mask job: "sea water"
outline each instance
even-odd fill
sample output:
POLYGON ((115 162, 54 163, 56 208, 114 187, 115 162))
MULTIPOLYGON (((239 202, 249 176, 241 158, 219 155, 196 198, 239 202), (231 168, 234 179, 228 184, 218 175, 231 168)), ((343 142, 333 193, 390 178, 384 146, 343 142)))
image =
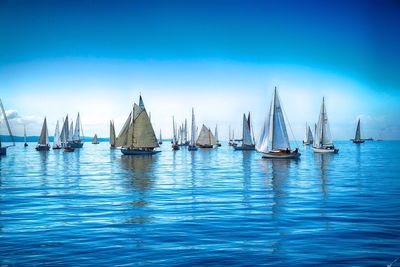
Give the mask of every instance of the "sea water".
POLYGON ((110 150, 107 143, 95 145, 86 142, 83 148, 72 153, 55 150, 37 153, 32 142, 26 149, 20 142, 0 159, 0 266, 29 266, 33 265, 66 266, 90 265, 95 266, 196 266, 215 265, 240 266, 249 265, 300 266, 304 265, 345 266, 385 266, 400 256, 400 141, 369 142, 359 145, 346 141, 336 142, 340 154, 330 155, 313 154, 311 147, 300 146, 301 160, 275 160, 261 159, 261 155, 254 151, 235 151, 224 143, 222 147, 188 152, 185 146, 174 152, 166 141, 161 147, 162 152, 153 156, 123 156, 119 150, 110 150))

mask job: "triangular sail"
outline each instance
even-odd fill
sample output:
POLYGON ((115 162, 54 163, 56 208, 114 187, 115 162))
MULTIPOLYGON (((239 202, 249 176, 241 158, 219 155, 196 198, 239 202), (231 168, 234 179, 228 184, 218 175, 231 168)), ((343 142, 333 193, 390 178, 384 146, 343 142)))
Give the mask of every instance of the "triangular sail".
POLYGON ((274 100, 272 99, 268 113, 267 117, 265 119, 264 124, 261 131, 258 142, 256 147, 257 151, 267 153, 268 151, 271 133, 270 135, 270 128, 273 105, 274 100))
POLYGON ((115 131, 114 122, 110 120, 110 144, 111 146, 115 146, 116 144, 116 140, 115 131))
POLYGON ((69 139, 66 141, 72 141, 73 139, 74 128, 73 127, 73 123, 72 119, 70 124, 69 131, 69 139))
POLYGON ((44 146, 48 145, 49 141, 47 125, 47 121, 45 116, 44 121, 42 127, 40 136, 38 144, 40 145, 44 145, 44 146))
POLYGON ((161 130, 160 128, 159 141, 160 142, 162 142, 162 137, 161 130))
POLYGON ((128 117, 121 130, 116 140, 116 147, 121 147, 127 144, 128 138, 128 133, 130 126, 132 118, 132 112, 131 112, 128 117))
POLYGON ((132 124, 133 128, 132 143, 129 143, 130 147, 137 148, 152 148, 159 147, 159 145, 151 123, 146 110, 144 109, 139 115, 136 120, 134 120, 132 124))
POLYGON ((94 144, 97 144, 98 143, 98 139, 97 134, 95 134, 92 140, 93 145, 94 144))
POLYGON ((178 141, 178 139, 176 129, 176 125, 174 120, 174 116, 173 118, 173 144, 174 144, 176 145, 178 141))
MULTIPOLYGON (((6 125, 13 144, 13 146, 15 146, 15 142, 14 137, 12 133, 11 128, 8 121, 5 111, 4 107, 0 98, 0 105, 2 112, 4 121, 6 122, 6 125)), ((0 148, 1 146, 1 141, 0 143, 0 148)))
POLYGON ((195 145, 196 130, 196 126, 195 119, 194 110, 192 107, 192 116, 191 133, 190 146, 195 146, 196 144, 195 145))
POLYGON ((355 139, 356 141, 360 141, 361 139, 361 134, 360 123, 360 119, 358 119, 358 121, 355 135, 355 139))
POLYGON ((325 105, 324 98, 323 99, 319 116, 317 127, 316 147, 332 146, 333 144, 332 138, 330 130, 328 118, 325 105))
POLYGON ((251 133, 250 127, 248 119, 247 119, 245 114, 243 114, 243 128, 242 126, 243 134, 242 138, 243 140, 243 145, 253 145, 251 133))
POLYGON ((75 126, 75 130, 72 138, 73 141, 80 141, 80 135, 81 127, 80 114, 78 113, 76 122, 75 126))
POLYGON ((199 134, 198 138, 196 142, 197 145, 208 145, 210 144, 209 131, 207 127, 203 124, 199 134))
POLYGON ((56 127, 54 135, 53 146, 53 148, 57 148, 61 147, 62 143, 61 145, 61 141, 59 127, 59 121, 57 121, 56 127))
POLYGON ((218 128, 216 124, 215 129, 215 136, 214 136, 217 144, 218 142, 219 144, 218 132, 218 128))

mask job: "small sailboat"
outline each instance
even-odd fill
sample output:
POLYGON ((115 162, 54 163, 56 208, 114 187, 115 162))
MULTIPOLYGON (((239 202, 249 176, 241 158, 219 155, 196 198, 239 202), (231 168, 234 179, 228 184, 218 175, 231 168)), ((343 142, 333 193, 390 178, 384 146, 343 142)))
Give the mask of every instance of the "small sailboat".
POLYGON ((67 147, 68 142, 69 138, 69 134, 68 121, 68 114, 63 122, 63 125, 60 136, 61 144, 62 147, 67 147))
POLYGON ((255 150, 255 145, 254 138, 252 138, 252 130, 250 116, 250 112, 248 116, 247 119, 245 114, 243 114, 243 125, 242 130, 243 128, 242 139, 242 145, 240 146, 234 146, 234 149, 237 150, 255 150))
POLYGON ((6 115, 5 110, 2 103, 1 98, 0 100, 0 104, 1 110, 3 117, 4 122, 5 120, 6 125, 9 135, 11 138, 13 145, 5 146, 3 146, 1 140, 1 135, 0 138, 0 155, 6 155, 7 149, 8 147, 15 146, 15 141, 6 115))
POLYGON ((360 144, 365 142, 365 140, 361 138, 360 120, 359 118, 358 121, 356 130, 355 137, 356 138, 352 139, 353 143, 360 144))
POLYGON ((60 134, 59 127, 59 121, 57 121, 56 125, 55 134, 54 132, 53 146, 53 150, 56 149, 61 149, 62 147, 60 134))
POLYGON ((315 136, 313 144, 313 151, 316 153, 336 153, 340 150, 339 149, 335 148, 333 142, 331 134, 327 115, 324 98, 323 97, 321 108, 317 125, 315 131, 315 136))
POLYGON ((83 135, 83 133, 79 111, 78 113, 75 125, 75 131, 73 128, 73 123, 71 120, 70 135, 70 140, 68 143, 69 146, 73 148, 82 148, 83 146, 83 141, 82 143, 83 137, 82 135, 81 137, 81 131, 83 135))
POLYGON ((159 140, 158 141, 159 145, 161 145, 163 143, 162 138, 161 130, 160 128, 159 140))
POLYGON ((305 136, 303 142, 304 145, 309 145, 313 143, 313 137, 312 132, 310 127, 306 122, 305 132, 305 136))
POLYGON ((210 129, 208 128, 203 124, 199 135, 196 142, 196 145, 201 148, 213 148, 213 146, 217 144, 216 138, 215 137, 212 133, 210 129))
POLYGON ((98 139, 97 134, 95 134, 92 140, 92 144, 99 144, 99 143, 98 139))
POLYGON ((116 146, 116 141, 115 130, 114 123, 111 119, 110 121, 110 148, 115 148, 116 146))
POLYGON ((153 150, 159 146, 155 133, 141 96, 140 95, 139 103, 139 107, 136 103, 134 105, 132 114, 135 114, 129 124, 129 128, 126 139, 126 143, 122 145, 121 152, 125 155, 153 155, 162 151, 153 150))
POLYGON ((188 148, 189 151, 193 151, 198 150, 198 147, 196 145, 196 139, 195 141, 197 130, 196 126, 195 121, 194 109, 192 107, 192 115, 191 132, 191 136, 188 148))
POLYGON ((47 123, 46 117, 45 116, 41 131, 40 137, 37 145, 36 148, 37 151, 46 151, 50 149, 48 132, 47 123))
POLYGON ((218 134, 218 128, 216 124, 215 129, 215 133, 216 145, 217 147, 221 147, 221 145, 219 141, 218 134))
POLYGON ((177 135, 176 126, 175 121, 173 116, 173 131, 172 146, 173 150, 178 150, 180 149, 179 146, 178 142, 179 138, 177 135))
POLYGON ((24 124, 24 147, 27 147, 28 146, 26 134, 26 127, 24 124))
POLYGON ((260 139, 257 145, 257 151, 261 152, 263 158, 282 159, 292 159, 299 158, 301 154, 299 153, 298 148, 291 150, 285 122, 284 115, 276 87, 275 87, 269 113, 267 117, 260 136, 260 139))

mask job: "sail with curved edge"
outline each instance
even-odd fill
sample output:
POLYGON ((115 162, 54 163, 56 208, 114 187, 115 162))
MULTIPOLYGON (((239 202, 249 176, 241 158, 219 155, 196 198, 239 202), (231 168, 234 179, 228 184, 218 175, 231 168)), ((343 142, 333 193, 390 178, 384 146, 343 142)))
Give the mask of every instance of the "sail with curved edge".
POLYGON ((116 144, 116 140, 115 131, 114 122, 110 120, 110 145, 114 147, 116 144))
POLYGON ((57 121, 55 130, 53 144, 53 148, 57 148, 61 147, 62 143, 61 145, 61 141, 59 127, 59 121, 57 121))
POLYGON ((128 143, 128 147, 139 148, 152 148, 159 147, 155 133, 149 118, 146 110, 144 109, 133 122, 131 128, 133 128, 132 137, 132 142, 128 143))
POLYGON ((361 134, 360 123, 360 119, 358 119, 358 121, 356 131, 354 140, 357 141, 361 141, 361 134))
POLYGON ((75 141, 79 141, 81 140, 80 136, 81 126, 80 116, 79 111, 78 113, 75 125, 75 131, 74 129, 72 140, 75 141))
POLYGON ((195 117, 194 113, 194 109, 192 107, 192 116, 191 133, 190 146, 194 146, 197 144, 195 144, 196 128, 195 117))
POLYGON ((39 145, 43 145, 45 146, 49 144, 49 139, 47 125, 47 121, 45 116, 44 121, 42 127, 41 132, 38 143, 39 145))
POLYGON ((243 141, 242 140, 243 145, 253 145, 251 133, 249 120, 248 119, 244 113, 243 115, 243 139, 242 137, 243 141))
POLYGON ((331 135, 328 118, 327 114, 326 109, 324 98, 323 98, 318 121, 316 132, 316 142, 314 142, 314 146, 318 148, 320 147, 331 146, 333 145, 332 137, 331 135))
POLYGON ((131 111, 121 130, 117 138, 116 139, 116 147, 121 147, 127 144, 128 133, 130 126, 132 118, 132 113, 131 111))

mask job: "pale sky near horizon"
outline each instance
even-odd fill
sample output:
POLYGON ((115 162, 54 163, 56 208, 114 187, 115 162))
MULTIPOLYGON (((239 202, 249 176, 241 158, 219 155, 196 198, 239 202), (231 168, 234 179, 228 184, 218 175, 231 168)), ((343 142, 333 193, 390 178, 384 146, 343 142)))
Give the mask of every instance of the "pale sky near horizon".
POLYGON ((328 1, 323 5, 316 1, 284 1, 279 4, 267 1, 233 1, 195 2, 175 1, 168 4, 161 1, 76 2, 28 1, 7 2, 0 4, 0 96, 7 111, 15 134, 21 135, 25 123, 29 135, 38 135, 44 117, 48 117, 50 136, 54 133, 55 123, 67 114, 75 120, 78 110, 81 115, 85 136, 109 136, 109 119, 114 119, 118 132, 141 92, 146 108, 151 116, 156 135, 162 128, 163 138, 170 138, 172 130, 172 115, 180 122, 189 117, 194 106, 198 126, 204 123, 213 129, 218 124, 220 139, 227 139, 229 124, 235 131, 235 135, 240 136, 242 115, 251 111, 255 134, 259 132, 269 106, 274 86, 278 87, 282 102, 296 139, 303 139, 305 122, 312 124, 317 121, 321 100, 325 96, 333 139, 348 139, 353 137, 357 118, 361 117, 364 137, 400 139, 400 125, 396 116, 400 114, 399 93, 400 38, 398 33, 400 6, 394 1, 353 1, 328 1))

